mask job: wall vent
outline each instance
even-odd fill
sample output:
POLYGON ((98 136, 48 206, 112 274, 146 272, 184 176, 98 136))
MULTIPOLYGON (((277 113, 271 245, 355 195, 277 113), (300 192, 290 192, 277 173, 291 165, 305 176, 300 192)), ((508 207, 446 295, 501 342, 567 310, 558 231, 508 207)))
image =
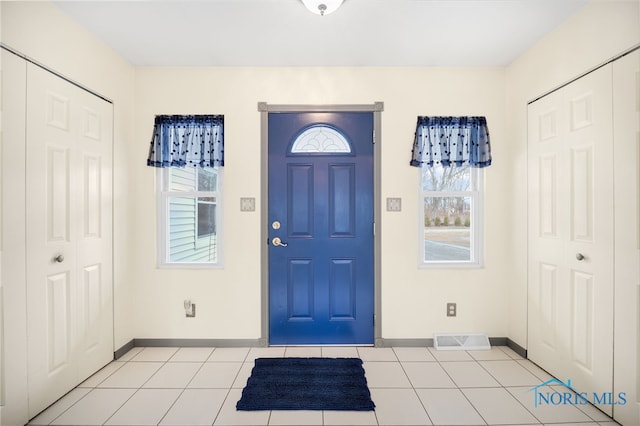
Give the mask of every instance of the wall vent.
POLYGON ((434 346, 436 350, 490 350, 491 348, 487 334, 483 333, 436 333, 434 336, 434 346))

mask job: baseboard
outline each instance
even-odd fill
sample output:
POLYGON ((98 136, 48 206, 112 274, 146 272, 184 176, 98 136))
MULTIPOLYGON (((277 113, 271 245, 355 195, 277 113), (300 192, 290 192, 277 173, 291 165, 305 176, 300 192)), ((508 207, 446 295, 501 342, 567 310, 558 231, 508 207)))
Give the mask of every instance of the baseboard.
MULTIPOLYGON (((266 347, 266 342, 262 339, 165 339, 143 338, 137 338, 129 341, 114 352, 114 359, 117 360, 135 347, 266 347)), ((381 338, 376 340, 375 347, 433 347, 433 338, 405 339, 387 339, 381 338)), ((489 339, 491 346, 507 346, 523 358, 527 358, 527 350, 522 347, 510 339, 505 337, 490 337, 489 339)))
POLYGON ((127 352, 135 347, 134 340, 132 339, 114 352, 114 360, 116 360, 120 358, 126 354, 127 352))
POLYGON ((522 357, 526 359, 527 357, 527 350, 510 339, 508 337, 506 340, 506 346, 507 346, 515 352, 522 357))
POLYGON ((135 347, 265 347, 264 341, 260 339, 167 339, 145 338, 135 338, 125 344, 114 352, 114 360, 118 359, 135 347))

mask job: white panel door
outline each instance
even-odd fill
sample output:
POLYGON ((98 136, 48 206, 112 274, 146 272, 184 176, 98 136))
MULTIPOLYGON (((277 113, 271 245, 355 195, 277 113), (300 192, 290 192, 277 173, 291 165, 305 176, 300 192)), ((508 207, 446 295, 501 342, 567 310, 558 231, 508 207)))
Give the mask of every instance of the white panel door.
MULTIPOLYGON (((529 105, 529 295, 529 336, 528 353, 530 358, 562 381, 571 380, 574 389, 590 394, 612 392, 613 360, 613 148, 611 69, 608 65, 529 105)), ((610 415, 611 405, 598 406, 610 415)))
POLYGON ((27 70, 26 204, 28 385, 29 391, 29 415, 34 416, 113 358, 112 306, 111 197, 112 108, 110 104, 30 63, 27 70))

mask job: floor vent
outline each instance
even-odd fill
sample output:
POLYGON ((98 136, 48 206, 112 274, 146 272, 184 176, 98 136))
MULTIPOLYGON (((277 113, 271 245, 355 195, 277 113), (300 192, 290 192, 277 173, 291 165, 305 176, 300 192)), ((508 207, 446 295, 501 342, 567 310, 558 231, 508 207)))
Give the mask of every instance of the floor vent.
POLYGON ((488 337, 485 333, 436 333, 434 336, 434 347, 438 350, 490 350, 491 346, 488 337))

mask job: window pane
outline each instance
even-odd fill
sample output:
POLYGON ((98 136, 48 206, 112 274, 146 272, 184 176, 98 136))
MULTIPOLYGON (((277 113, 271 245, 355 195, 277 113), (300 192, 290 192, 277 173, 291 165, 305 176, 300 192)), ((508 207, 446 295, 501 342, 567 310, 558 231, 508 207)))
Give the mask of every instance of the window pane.
POLYGON ((471 261, 472 197, 424 197, 424 261, 428 262, 437 261, 471 261))
POLYGON ((468 191, 472 189, 470 170, 469 166, 457 167, 443 167, 438 165, 431 167, 426 166, 422 168, 423 178, 423 191, 468 191))
POLYGON ((320 125, 310 127, 297 137, 292 146, 291 153, 295 154, 318 153, 328 154, 337 153, 351 153, 351 148, 350 144, 344 136, 337 130, 329 126, 320 125))
POLYGON ((211 168, 198 168, 198 191, 210 191, 214 192, 217 191, 217 173, 211 168))
POLYGON ((168 197, 168 236, 167 241, 169 262, 217 262, 217 238, 215 226, 215 204, 209 202, 199 203, 195 197, 168 197), (200 232, 201 209, 204 233, 200 232))
POLYGON ((195 172, 195 168, 180 168, 172 167, 168 169, 169 177, 169 191, 196 191, 195 172))
POLYGON ((202 198, 202 197, 198 199, 198 237, 206 236, 207 235, 216 233, 216 205, 208 201, 216 198, 210 197, 202 198), (208 200, 204 203, 203 200, 208 200))

